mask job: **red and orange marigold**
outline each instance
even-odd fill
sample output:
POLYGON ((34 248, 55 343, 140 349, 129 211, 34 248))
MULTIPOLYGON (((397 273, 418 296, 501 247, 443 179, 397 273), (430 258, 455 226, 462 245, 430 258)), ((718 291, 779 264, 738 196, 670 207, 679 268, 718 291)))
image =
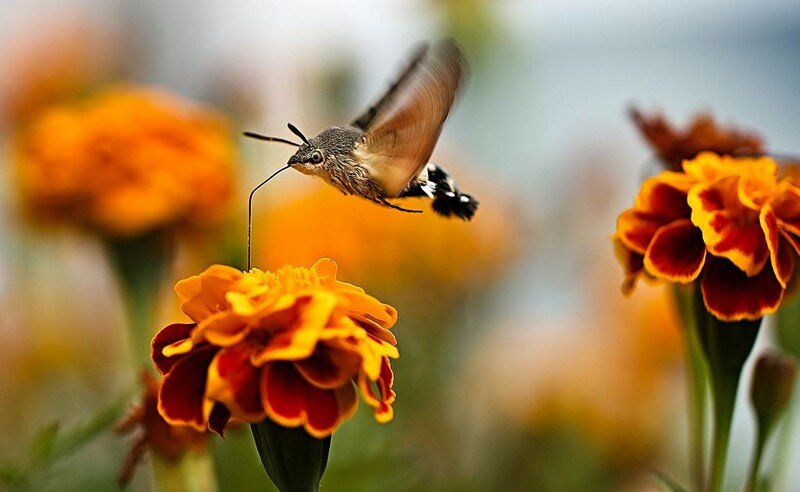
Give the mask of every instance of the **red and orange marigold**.
POLYGON ((753 320, 773 312, 778 308, 794 268, 795 257, 800 251, 800 189, 788 180, 778 178, 778 166, 770 157, 734 158, 706 152, 683 164, 683 172, 666 171, 644 182, 633 206, 619 215, 615 237, 618 254, 627 273, 622 292, 630 293, 640 275, 685 284, 699 280, 706 308, 722 321, 753 320))
POLYGON ((392 420, 393 374, 389 359, 398 357, 395 336, 389 331, 398 318, 396 310, 365 293, 362 288, 336 280, 337 266, 331 259, 321 259, 309 268, 286 266, 270 273, 254 269, 246 273, 227 266, 213 265, 201 274, 178 282, 175 288, 181 302, 181 309, 193 322, 167 325, 152 340, 152 359, 164 379, 159 395, 159 411, 168 423, 190 425, 200 430, 208 428, 221 434, 231 416, 251 423, 268 418, 285 427, 303 426, 310 435, 320 438, 330 435, 340 423, 353 415, 357 406, 357 387, 379 422, 392 420))

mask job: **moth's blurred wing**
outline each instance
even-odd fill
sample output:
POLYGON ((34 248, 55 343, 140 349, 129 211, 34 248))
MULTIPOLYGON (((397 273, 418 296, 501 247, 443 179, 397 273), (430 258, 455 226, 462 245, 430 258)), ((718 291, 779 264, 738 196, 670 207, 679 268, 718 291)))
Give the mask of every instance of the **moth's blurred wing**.
POLYGON ((360 163, 367 167, 373 179, 381 185, 387 195, 391 197, 399 195, 428 162, 457 93, 461 81, 467 73, 467 64, 461 49, 455 41, 448 39, 437 43, 419 55, 391 90, 364 117, 374 113, 363 128, 364 133, 354 151, 360 163))

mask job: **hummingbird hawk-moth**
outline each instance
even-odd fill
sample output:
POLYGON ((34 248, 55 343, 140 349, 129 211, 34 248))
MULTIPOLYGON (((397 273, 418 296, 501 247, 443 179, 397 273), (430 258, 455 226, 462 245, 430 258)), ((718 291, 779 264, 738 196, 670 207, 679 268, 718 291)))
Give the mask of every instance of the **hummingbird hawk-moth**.
POLYGON ((448 173, 438 165, 428 162, 461 85, 467 74, 468 66, 462 50, 454 40, 446 39, 431 45, 424 45, 416 52, 407 68, 376 103, 348 125, 328 127, 310 140, 291 123, 287 126, 303 143, 299 144, 286 139, 245 132, 246 136, 262 140, 282 142, 298 147, 285 166, 259 185, 252 193, 278 173, 291 167, 304 174, 320 177, 344 193, 360 196, 384 206, 407 212, 421 212, 404 208, 388 200, 409 197, 426 197, 432 200, 432 210, 443 216, 471 220, 479 204, 473 197, 460 191, 448 173))

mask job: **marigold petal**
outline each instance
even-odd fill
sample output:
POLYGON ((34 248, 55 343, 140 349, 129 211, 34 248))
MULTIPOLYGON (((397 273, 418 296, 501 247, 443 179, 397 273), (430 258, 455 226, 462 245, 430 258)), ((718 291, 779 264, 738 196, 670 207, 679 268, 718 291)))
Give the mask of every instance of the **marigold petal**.
POLYGON ((703 242, 701 231, 693 225, 689 219, 681 219, 661 228, 653 238, 644 256, 644 266, 649 273, 657 277, 670 281, 682 283, 688 283, 696 279, 703 267, 706 256, 706 248, 703 242))
POLYGON ((225 311, 212 314, 199 323, 192 337, 197 341, 206 340, 214 345, 223 346, 229 346, 240 342, 246 337, 249 331, 247 328, 245 319, 230 312, 225 311))
POLYGON ((393 333, 390 330, 383 327, 371 319, 360 317, 354 317, 353 320, 369 334, 379 339, 392 345, 397 345, 397 340, 393 333))
POLYGON ((382 303, 374 297, 364 293, 358 293, 346 292, 341 294, 347 301, 346 310, 356 317, 364 317, 372 320, 384 328, 390 328, 396 323, 398 316, 397 310, 393 307, 387 304, 382 303))
POLYGON ((373 407, 375 417, 378 422, 385 423, 393 419, 393 410, 391 406, 395 399, 396 395, 392 389, 394 378, 388 359, 383 359, 379 376, 375 381, 379 393, 374 392, 369 378, 363 372, 359 378, 359 387, 365 402, 369 405, 373 407))
POLYGON ((665 218, 641 212, 634 209, 628 209, 621 213, 617 218, 616 236, 621 243, 633 252, 643 255, 657 231, 669 221, 665 218))
POLYGON ((321 258, 312 265, 310 269, 314 271, 321 279, 321 284, 329 286, 335 286, 338 269, 338 265, 333 259, 327 258, 321 258))
POLYGON ((296 427, 302 425, 309 434, 318 438, 328 437, 343 419, 353 414, 352 400, 347 398, 347 393, 339 395, 337 390, 328 390, 316 388, 307 382, 296 370, 290 362, 273 362, 264 366, 261 377, 261 394, 264 408, 269 418, 285 427, 296 427))
POLYGON ((644 273, 644 256, 628 249, 618 236, 614 235, 613 241, 614 253, 623 268, 625 276, 622 283, 621 288, 623 295, 630 296, 634 290, 640 274, 644 273))
POLYGON ((686 199, 693 180, 687 180, 686 176, 681 173, 668 172, 663 172, 657 176, 649 178, 644 181, 636 198, 634 208, 639 211, 652 216, 660 217, 666 221, 687 217, 690 212, 686 199))
POLYGON ((709 252, 717 256, 727 258, 749 276, 753 276, 761 271, 770 257, 763 231, 759 222, 757 212, 746 208, 739 204, 737 194, 737 177, 731 176, 709 185, 694 187, 689 194, 689 203, 692 208, 691 220, 702 232, 703 239, 709 252))
POLYGON ((164 348, 173 344, 189 339, 192 331, 196 325, 195 323, 175 323, 167 326, 160 330, 154 337, 151 342, 151 357, 158 372, 163 375, 167 373, 180 358, 168 356, 163 353, 164 348))
POLYGON ((708 249, 711 253, 728 259, 749 276, 753 276, 761 271, 769 258, 769 252, 763 230, 758 222, 747 222, 743 223, 723 212, 716 212, 710 219, 706 228, 703 228, 703 236, 708 249))
POLYGON ((327 324, 337 303, 337 297, 328 292, 320 291, 303 298, 299 298, 295 304, 296 316, 290 326, 275 335, 266 346, 252 355, 252 361, 254 365, 262 365, 268 361, 281 360, 298 360, 306 358, 312 354, 318 342, 319 334, 327 324))
POLYGON ((208 428, 220 436, 224 438, 224 430, 231 416, 231 413, 226 406, 220 403, 215 403, 211 411, 208 421, 208 428))
POLYGON ((800 235, 800 188, 797 187, 787 182, 783 182, 779 187, 779 190, 770 202, 770 206, 772 207, 781 227, 796 235, 800 235))
POLYGON ((299 361, 295 361, 294 365, 298 372, 310 383, 319 388, 326 389, 334 389, 340 387, 357 376, 361 363, 359 354, 347 351, 339 350, 321 343, 311 357, 299 361))
POLYGON ((220 307, 227 306, 225 295, 233 284, 242 277, 243 273, 235 268, 223 265, 212 265, 202 273, 177 282, 174 289, 181 302, 181 310, 194 321, 198 322, 220 310, 220 307))
POLYGON ((770 262, 777 279, 781 286, 785 289, 794 269, 794 253, 792 250, 792 243, 783 236, 780 232, 777 220, 771 206, 767 205, 762 210, 760 216, 760 223, 765 236, 770 255, 770 262))
POLYGON ((204 412, 205 390, 209 365, 218 351, 217 347, 207 346, 192 351, 179 360, 164 377, 159 394, 158 409, 163 418, 172 425, 189 425, 200 431, 205 431, 206 423, 204 412))
POLYGON ((250 356, 253 349, 252 345, 248 343, 243 343, 221 349, 211 363, 208 370, 208 380, 206 386, 206 398, 212 399, 225 405, 236 418, 248 422, 259 422, 265 417, 260 395, 260 369, 253 366, 250 361, 250 356))
POLYGON ((727 259, 708 256, 702 282, 702 291, 704 302, 708 311, 722 321, 731 322, 745 319, 754 320, 774 312, 778 307, 782 299, 784 291, 771 268, 764 268, 757 276, 749 277, 727 259))

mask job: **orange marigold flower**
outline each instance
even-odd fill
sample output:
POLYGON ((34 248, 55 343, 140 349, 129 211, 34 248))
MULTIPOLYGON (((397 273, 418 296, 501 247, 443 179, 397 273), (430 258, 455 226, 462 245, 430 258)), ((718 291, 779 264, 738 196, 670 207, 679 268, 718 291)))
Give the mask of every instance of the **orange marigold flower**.
POLYGON ((644 114, 636 108, 632 108, 630 112, 631 117, 642 136, 668 168, 680 172, 683 160, 692 159, 705 150, 722 155, 760 155, 764 153, 763 139, 756 133, 722 126, 717 123, 711 114, 703 113, 697 114, 685 129, 677 129, 660 113, 644 114))
POLYGON ((208 226, 223 218, 233 188, 234 145, 227 124, 216 113, 190 104, 174 96, 143 88, 115 88, 99 93, 79 102, 55 105, 40 113, 16 138, 16 164, 22 202, 31 214, 39 219, 64 220, 94 228, 110 236, 135 236, 155 229, 180 225, 208 226))
POLYGON ((704 301, 709 311, 722 321, 757 319, 777 310, 794 269, 795 256, 800 250, 800 188, 785 179, 778 179, 778 166, 770 157, 744 158, 722 157, 712 153, 701 153, 696 159, 683 162, 683 173, 666 171, 644 182, 633 207, 622 212, 618 218, 615 242, 626 272, 623 292, 630 293, 639 274, 684 284, 700 279, 704 301))
POLYGON ((396 310, 365 293, 362 288, 336 280, 337 264, 329 259, 321 259, 310 268, 286 266, 270 273, 254 269, 246 273, 227 266, 213 265, 201 274, 181 281, 175 286, 184 313, 192 319, 192 323, 176 323, 163 328, 152 340, 152 358, 158 371, 165 375, 159 397, 159 411, 168 423, 190 425, 200 430, 209 428, 221 434, 231 416, 249 422, 259 422, 266 417, 285 427, 303 426, 310 435, 320 438, 330 435, 340 423, 353 415, 357 406, 356 385, 380 423, 392 420, 393 378, 389 358, 397 358, 396 340, 390 329, 398 319, 396 310))

